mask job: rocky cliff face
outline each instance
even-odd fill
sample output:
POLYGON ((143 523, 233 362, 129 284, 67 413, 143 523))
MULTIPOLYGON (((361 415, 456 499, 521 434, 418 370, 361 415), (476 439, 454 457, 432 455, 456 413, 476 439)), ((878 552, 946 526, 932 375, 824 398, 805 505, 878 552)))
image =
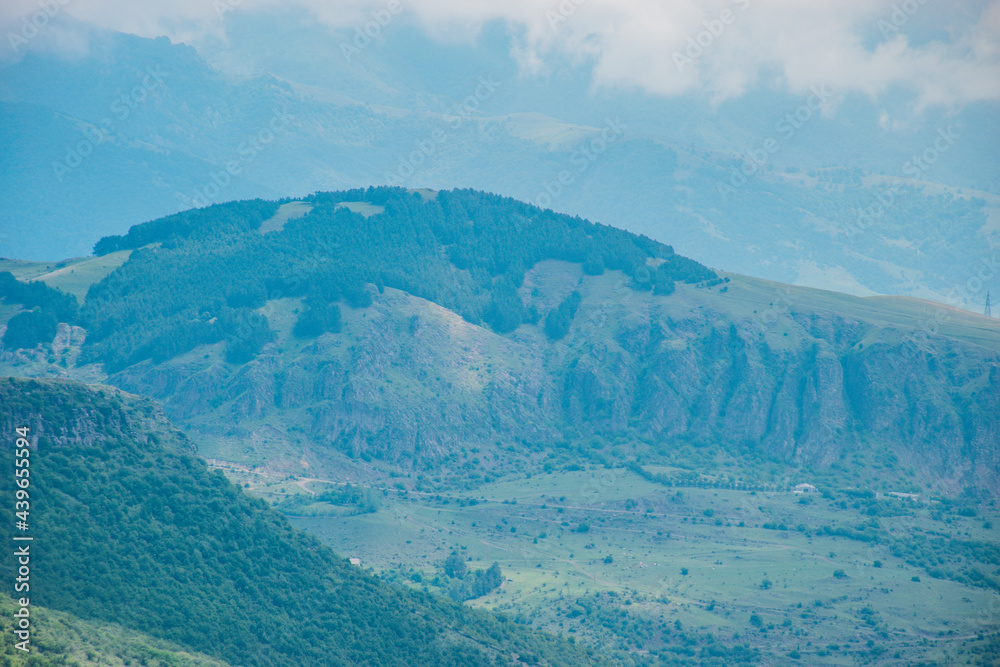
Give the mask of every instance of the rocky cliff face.
POLYGON ((198 451, 187 435, 172 425, 159 405, 148 398, 129 395, 113 387, 94 385, 88 386, 72 381, 57 379, 38 380, 27 378, 8 377, 0 379, 0 427, 13 434, 16 428, 28 427, 33 448, 37 448, 40 442, 47 447, 52 445, 93 447, 110 438, 127 438, 144 445, 150 445, 150 437, 154 437, 156 446, 166 448, 173 452, 194 454, 198 451))
POLYGON ((912 329, 818 306, 793 306, 778 317, 759 315, 767 306, 768 292, 737 277, 722 290, 681 286, 668 298, 622 288, 622 276, 582 277, 579 266, 547 261, 530 272, 522 297, 543 312, 576 288, 584 297, 567 338, 557 342, 547 340, 540 326, 525 325, 506 337, 490 333, 433 304, 387 288, 368 309, 345 311, 345 332, 300 342, 289 335, 295 301, 269 305, 264 310, 280 335, 257 359, 237 369, 221 361, 218 351, 203 349, 161 365, 140 364, 110 378, 119 388, 161 399, 170 415, 206 438, 250 439, 265 426, 287 434, 288 459, 321 458, 335 452, 410 466, 447 462, 456 451, 480 450, 484 469, 508 465, 534 448, 568 442, 638 442, 664 452, 678 439, 810 466, 828 466, 855 450, 880 450, 954 489, 973 484, 1000 492, 1000 355, 994 349, 943 335, 917 343, 907 338, 912 329))

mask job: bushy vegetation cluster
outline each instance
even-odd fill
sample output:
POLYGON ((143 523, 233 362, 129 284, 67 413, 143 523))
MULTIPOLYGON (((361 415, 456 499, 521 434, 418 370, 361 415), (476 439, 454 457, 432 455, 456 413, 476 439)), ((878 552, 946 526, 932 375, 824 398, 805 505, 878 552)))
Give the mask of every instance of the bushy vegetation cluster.
POLYGON ((544 321, 544 326, 546 334, 551 340, 558 340, 564 337, 568 332, 573 319, 581 302, 581 296, 579 291, 574 291, 556 307, 547 314, 544 321))
POLYGON ((931 577, 939 579, 947 579, 967 585, 1000 591, 1000 545, 979 540, 966 540, 942 536, 914 534, 908 540, 894 540, 891 545, 891 554, 904 560, 910 565, 924 568, 931 577))
MULTIPOLYGON (((589 662, 575 646, 527 631, 515 624, 416 592, 394 589, 345 562, 313 538, 294 530, 282 516, 205 466, 183 434, 155 424, 160 418, 150 402, 127 402, 112 392, 98 392, 70 382, 7 379, 0 380, 0 423, 27 425, 39 440, 31 455, 31 515, 34 531, 46 538, 34 543, 31 602, 93 620, 113 623, 174 642, 232 664, 251 666, 364 665, 486 665, 506 663, 512 655, 539 655, 555 666, 589 662)), ((0 511, 2 538, 9 541, 14 523, 11 504, 0 511)), ((3 466, 13 470, 13 448, 0 448, 3 466)), ((11 582, 13 559, 2 559, 0 575, 11 582)), ((13 474, 0 481, 0 491, 13 498, 13 474)))
MULTIPOLYGON (((27 653, 17 649, 12 641, 0 641, 0 667, 81 667, 85 665, 102 665, 193 667, 226 667, 225 663, 193 653, 181 646, 118 626, 86 621, 68 614, 33 605, 30 610, 34 634, 31 640, 31 650, 27 653)), ((12 638, 16 620, 13 614, 19 605, 5 593, 0 591, 0 636, 12 638)))
POLYGON ((457 553, 451 553, 443 563, 442 568, 445 576, 452 580, 447 589, 448 596, 457 602, 468 600, 484 596, 499 588, 503 581, 503 577, 499 564, 495 562, 485 570, 479 569, 473 572, 469 573, 465 560, 457 553))
POLYGON ((315 295, 312 295, 305 300, 305 309, 300 315, 293 330, 294 335, 301 338, 308 338, 315 337, 327 332, 338 333, 342 330, 342 317, 339 305, 315 295))
POLYGON ((3 339, 4 348, 12 349, 31 349, 41 344, 54 342, 58 327, 58 322, 51 312, 37 308, 30 310, 21 311, 9 320, 3 339))
POLYGON ((291 495, 275 505, 275 509, 289 516, 318 516, 334 514, 345 514, 338 508, 348 508, 347 514, 364 514, 376 512, 382 505, 382 493, 373 488, 345 484, 312 496, 303 494, 291 495))
POLYGON ((760 650, 743 643, 722 641, 712 634, 684 627, 679 621, 670 622, 664 619, 657 622, 629 612, 620 605, 648 601, 644 596, 610 591, 579 597, 560 605, 564 617, 588 629, 609 643, 628 638, 621 648, 637 648, 646 651, 650 663, 660 665, 698 665, 704 667, 742 666, 760 664, 760 650))
POLYGON ((198 208, 132 226, 127 234, 102 237, 94 246, 94 255, 101 256, 121 250, 134 250, 153 243, 176 243, 188 238, 199 239, 221 233, 238 233, 255 229, 265 220, 273 215, 279 206, 277 202, 256 199, 243 201, 230 202, 221 207, 212 207, 210 226, 206 226, 198 208))
POLYGON ((78 304, 75 296, 52 288, 40 281, 30 282, 19 281, 9 272, 0 272, 0 297, 5 303, 21 305, 26 309, 9 319, 2 343, 9 349, 33 348, 40 343, 51 343, 56 335, 58 322, 76 323, 78 316, 78 304))
MULTIPOLYGON (((269 298, 302 297, 306 305, 294 329, 297 336, 306 337, 340 329, 339 301, 358 309, 372 303, 367 285, 398 288, 451 309, 469 321, 505 334, 525 322, 537 321, 539 314, 525 307, 517 292, 528 269, 547 258, 587 264, 588 271, 619 270, 631 276, 634 289, 660 289, 669 281, 699 282, 716 278, 713 272, 696 262, 675 255, 669 246, 617 229, 542 209, 510 199, 469 190, 442 192, 430 200, 401 188, 373 188, 315 195, 307 199, 312 212, 286 223, 283 229, 262 234, 256 231, 281 202, 237 202, 200 209, 135 227, 124 237, 110 237, 99 242, 96 251, 139 247, 122 267, 91 288, 82 313, 89 334, 84 352, 85 361, 102 361, 113 371, 146 359, 164 359, 204 343, 225 340, 234 360, 254 355, 270 338, 270 331, 253 316, 269 298), (362 200, 383 209, 368 218, 339 204, 362 200), (162 240, 158 248, 144 245, 162 240)), ((552 318, 552 331, 558 333, 572 307, 568 304, 552 318)))

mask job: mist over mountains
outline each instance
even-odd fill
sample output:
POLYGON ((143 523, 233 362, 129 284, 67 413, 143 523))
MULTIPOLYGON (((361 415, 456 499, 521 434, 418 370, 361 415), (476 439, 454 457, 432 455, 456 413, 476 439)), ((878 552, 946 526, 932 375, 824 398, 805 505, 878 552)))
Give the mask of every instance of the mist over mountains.
POLYGON ((879 128, 879 113, 869 100, 824 85, 803 96, 761 90, 717 105, 693 98, 662 99, 632 90, 593 89, 587 64, 557 60, 541 73, 525 74, 510 56, 513 34, 499 23, 487 24, 474 43, 437 42, 401 14, 356 54, 345 56, 342 44, 354 45, 355 32, 307 25, 296 13, 227 15, 226 39, 191 47, 115 33, 59 16, 60 31, 75 35, 83 53, 54 50, 40 39, 3 67, 0 92, 9 121, 3 154, 11 187, 4 190, 4 256, 46 260, 88 253, 101 235, 124 232, 130 224, 199 205, 250 197, 277 198, 381 183, 411 187, 475 187, 606 222, 667 242, 706 264, 765 278, 850 292, 916 295, 979 311, 986 290, 997 279, 993 270, 981 289, 967 287, 997 244, 996 203, 995 103, 974 103, 955 114, 931 108, 896 132, 879 128), (31 220, 31 233, 16 221, 31 220))
POLYGON ((217 0, 213 1, 9 0, 0 6, 0 456, 0 534, 18 549, 0 561, 0 666, 80 665, 253 667, 346 665, 700 667, 1000 664, 1000 328, 996 307, 1000 286, 1000 0, 787 3, 782 0, 481 0, 217 0))

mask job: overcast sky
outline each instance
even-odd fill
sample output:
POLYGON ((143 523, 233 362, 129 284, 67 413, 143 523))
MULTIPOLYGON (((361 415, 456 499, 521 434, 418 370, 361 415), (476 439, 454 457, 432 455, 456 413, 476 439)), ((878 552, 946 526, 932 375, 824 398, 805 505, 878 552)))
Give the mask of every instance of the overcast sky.
POLYGON ((0 4, 0 26, 9 41, 23 26, 23 16, 41 13, 44 4, 99 26, 149 37, 163 35, 195 45, 207 35, 224 36, 224 15, 294 4, 306 8, 319 21, 333 27, 354 29, 395 1, 439 40, 473 39, 478 27, 489 20, 507 20, 521 36, 512 54, 526 70, 542 67, 553 54, 570 54, 594 65, 594 85, 636 87, 658 95, 708 94, 717 101, 737 97, 756 86, 781 86, 793 92, 803 92, 822 84, 842 92, 858 90, 876 99, 888 92, 909 91, 915 109, 939 105, 955 110, 972 101, 1000 99, 1000 0, 719 0, 700 2, 686 0, 382 0, 142 0, 3 0, 0 4))

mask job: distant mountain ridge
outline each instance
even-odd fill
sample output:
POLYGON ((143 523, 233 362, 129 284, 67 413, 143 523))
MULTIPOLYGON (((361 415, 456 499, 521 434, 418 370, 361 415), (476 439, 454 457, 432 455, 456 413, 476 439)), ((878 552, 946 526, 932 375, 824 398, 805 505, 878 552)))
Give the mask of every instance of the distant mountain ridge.
MULTIPOLYGON (((992 129, 989 104, 970 107, 959 118, 927 117, 927 132, 880 132, 868 101, 846 98, 830 118, 816 113, 789 138, 776 125, 804 101, 787 95, 748 99, 713 111, 706 103, 650 100, 627 93, 590 92, 587 72, 564 63, 550 81, 520 76, 508 54, 505 33, 494 26, 480 35, 480 48, 438 45, 401 19, 393 25, 395 39, 370 46, 355 62, 346 63, 327 33, 295 34, 319 52, 336 50, 321 69, 282 53, 280 42, 295 32, 286 17, 232 17, 231 50, 205 51, 221 68, 240 60, 244 76, 215 70, 191 47, 101 31, 78 22, 62 27, 90 46, 87 56, 61 57, 36 49, 2 68, 0 99, 8 122, 0 136, 0 164, 12 185, 0 194, 0 256, 53 260, 85 255, 100 236, 123 233, 135 220, 153 219, 200 204, 259 197, 272 199, 381 183, 442 189, 474 187, 599 220, 667 242, 701 262, 772 280, 865 293, 905 294, 943 300, 975 276, 978 258, 999 245, 994 156, 982 150, 992 129), (936 139, 936 123, 958 137, 917 180, 902 169, 936 139), (623 130, 612 142, 599 143, 608 118, 623 130), (420 59, 399 57, 399 49, 421 53, 436 74, 422 71, 420 59), (859 154, 841 152, 849 137, 865 147, 859 154), (264 53, 250 54, 247 45, 264 43, 264 53), (894 194, 891 206, 882 206, 887 186, 894 194), (584 150, 595 159, 574 160, 584 150)), ((980 311, 986 288, 962 296, 954 305, 980 311)))
POLYGON ((476 191, 435 192, 377 188, 321 194, 299 201, 249 201, 207 208, 137 226, 126 236, 103 239, 101 251, 130 254, 124 264, 91 287, 80 315, 87 337, 74 368, 101 361, 111 384, 161 401, 173 418, 197 435, 206 456, 287 470, 351 470, 350 475, 435 469, 441 484, 467 484, 497 476, 513 459, 535 467, 545 460, 654 461, 724 454, 753 467, 768 460, 823 470, 890 474, 948 492, 975 486, 996 494, 1000 431, 1000 331, 996 321, 914 300, 863 299, 715 272, 650 239, 476 191))

